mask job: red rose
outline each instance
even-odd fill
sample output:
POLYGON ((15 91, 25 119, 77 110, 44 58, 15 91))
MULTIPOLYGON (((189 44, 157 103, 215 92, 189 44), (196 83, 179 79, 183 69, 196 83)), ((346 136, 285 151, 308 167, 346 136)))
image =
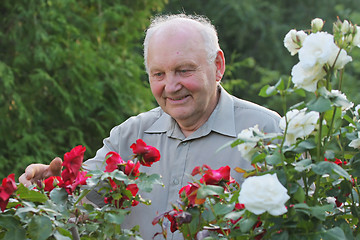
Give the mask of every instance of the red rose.
POLYGON ((15 173, 8 175, 8 177, 3 179, 2 184, 0 187, 0 207, 3 212, 5 210, 8 203, 10 197, 16 190, 17 189, 15 181, 15 173))
POLYGON ((201 183, 203 183, 211 185, 217 185, 222 182, 226 182, 230 183, 234 182, 234 180, 230 175, 230 167, 228 166, 220 167, 219 169, 215 170, 211 169, 208 165, 205 164, 201 167, 195 167, 192 172, 192 176, 194 176, 198 174, 204 173, 204 174, 200 180, 201 183))
POLYGON ((90 176, 86 176, 87 172, 88 171, 83 171, 79 172, 79 173, 74 181, 71 185, 71 191, 74 192, 77 186, 80 185, 87 185, 86 180, 90 176))
POLYGON ((179 190, 179 193, 180 197, 183 201, 187 199, 189 207, 192 207, 197 204, 203 204, 205 201, 205 199, 201 199, 197 198, 197 192, 200 187, 200 185, 196 183, 189 183, 189 184, 183 187, 179 190))
POLYGON ((138 162, 135 164, 133 161, 129 160, 128 160, 125 166, 125 174, 129 176, 130 174, 136 177, 137 176, 138 176, 140 172, 139 171, 140 163, 138 162))
POLYGON ((62 180, 63 180, 62 184, 59 185, 63 186, 65 183, 70 184, 76 179, 76 175, 72 174, 69 170, 68 168, 67 168, 63 170, 61 174, 62 180))
POLYGON ((132 148, 133 152, 138 159, 141 165, 142 164, 143 166, 147 166, 149 167, 155 162, 159 161, 160 159, 160 154, 159 150, 154 147, 147 145, 146 144, 142 139, 139 139, 129 147, 132 148))
POLYGON ((86 152, 86 148, 80 145, 72 149, 71 151, 64 154, 64 161, 62 165, 63 166, 67 168, 70 175, 72 175, 76 177, 81 167, 83 161, 84 155, 85 150, 86 152))
POLYGON ((65 189, 71 195, 79 184, 84 185, 86 185, 86 180, 88 177, 84 176, 88 173, 84 171, 78 173, 76 176, 73 174, 69 172, 68 168, 67 168, 62 171, 62 181, 59 182, 58 186, 65 189))
POLYGON ((124 164, 125 163, 122 159, 118 153, 112 151, 106 154, 106 160, 107 166, 105 168, 105 172, 112 172, 116 169, 118 169, 118 165, 124 164))
POLYGON ((192 219, 192 215, 191 214, 180 209, 174 209, 166 213, 165 214, 164 216, 169 220, 171 224, 170 228, 171 232, 174 232, 179 229, 180 226, 185 223, 190 223, 192 219))
POLYGON ((233 180, 230 176, 230 167, 228 166, 223 166, 225 167, 221 167, 217 170, 214 170, 209 167, 208 166, 208 170, 205 171, 205 173, 202 178, 203 180, 206 184, 215 185, 219 184, 221 181, 230 182, 228 181, 232 182, 233 180))
POLYGON ((60 176, 52 176, 44 180, 44 182, 45 188, 44 186, 44 191, 46 191, 50 192, 51 191, 58 185, 62 182, 62 180, 60 176))

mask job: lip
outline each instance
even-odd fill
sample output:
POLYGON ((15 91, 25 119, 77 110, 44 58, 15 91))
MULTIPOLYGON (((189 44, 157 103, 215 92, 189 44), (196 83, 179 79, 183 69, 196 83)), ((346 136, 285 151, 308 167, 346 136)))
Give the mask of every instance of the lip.
POLYGON ((190 97, 190 95, 185 95, 187 96, 179 97, 170 98, 172 97, 166 97, 166 101, 167 103, 176 105, 179 104, 183 104, 187 102, 190 97))

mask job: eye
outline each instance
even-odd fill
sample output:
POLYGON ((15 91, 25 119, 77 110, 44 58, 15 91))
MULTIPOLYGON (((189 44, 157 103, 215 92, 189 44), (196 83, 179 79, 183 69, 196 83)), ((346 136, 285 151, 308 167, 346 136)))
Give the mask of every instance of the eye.
POLYGON ((178 69, 178 74, 181 76, 186 77, 190 76, 192 74, 193 70, 189 69, 180 69, 179 71, 178 69))
POLYGON ((158 80, 160 80, 164 78, 164 72, 156 72, 151 75, 153 79, 158 80))
POLYGON ((155 73, 152 75, 156 77, 160 77, 164 74, 160 72, 156 73, 155 73))

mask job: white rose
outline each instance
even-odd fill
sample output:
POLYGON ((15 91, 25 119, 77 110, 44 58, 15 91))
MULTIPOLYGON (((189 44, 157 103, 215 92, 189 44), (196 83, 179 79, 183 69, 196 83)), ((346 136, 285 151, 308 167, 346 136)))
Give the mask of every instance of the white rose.
POLYGON ((303 31, 296 31, 295 29, 291 29, 286 35, 284 39, 284 45, 291 54, 292 56, 294 55, 298 52, 302 45, 302 43, 306 37, 308 35, 303 31))
POLYGON ((338 48, 334 42, 333 35, 329 34, 325 32, 316 32, 318 33, 313 33, 306 37, 303 43, 302 47, 299 51, 299 59, 301 63, 304 68, 313 68, 314 66, 319 64, 322 65, 328 62, 331 56, 336 52, 338 48))
POLYGON ((359 149, 360 147, 360 132, 358 132, 358 138, 353 140, 350 142, 349 146, 355 148, 355 149, 359 149))
POLYGON ((258 215, 263 213, 267 211, 272 215, 277 216, 283 214, 287 212, 287 208, 285 206, 286 201, 290 198, 287 193, 287 189, 280 183, 276 175, 277 174, 265 174, 267 175, 248 177, 242 184, 239 196, 239 203, 244 204, 245 208, 249 211, 253 213, 258 215))
POLYGON ((360 27, 358 26, 356 26, 356 33, 353 40, 353 45, 359 47, 360 49, 360 27))
POLYGON ((332 56, 329 59, 328 63, 331 67, 332 66, 334 65, 334 61, 336 60, 336 62, 334 68, 337 69, 342 69, 348 62, 352 61, 352 57, 347 55, 347 52, 343 49, 339 50, 341 49, 337 47, 337 51, 334 51, 332 56), (340 50, 340 54, 338 54, 338 53, 340 50))
POLYGON ((331 90, 329 97, 334 99, 334 105, 338 107, 341 107, 342 111, 345 111, 353 107, 355 105, 347 99, 346 95, 342 93, 338 90, 331 90))
POLYGON ((324 22, 323 20, 319 18, 316 18, 311 21, 311 26, 312 30, 316 32, 321 30, 323 28, 324 22))
POLYGON ((317 84, 319 80, 323 79, 323 78, 326 74, 325 70, 323 69, 322 65, 315 65, 311 68, 304 68, 301 62, 297 63, 292 69, 291 76, 292 74, 292 81, 295 85, 295 86, 303 89, 310 92, 315 92, 317 88, 317 84))
MULTIPOLYGON (((288 122, 288 126, 286 134, 285 139, 284 145, 288 146, 295 143, 297 138, 302 138, 307 136, 311 134, 314 130, 316 126, 317 122, 319 118, 319 114, 314 111, 306 112, 306 109, 299 110, 295 109, 286 113, 286 117, 288 122)), ((281 129, 285 130, 286 124, 285 117, 282 117, 279 123, 281 129)))
POLYGON ((257 151, 255 147, 256 147, 257 143, 261 138, 259 136, 263 135, 262 134, 259 129, 257 124, 254 127, 247 129, 242 130, 238 135, 238 139, 244 140, 245 142, 238 145, 237 146, 243 158, 244 158, 249 161, 251 161, 251 159, 255 152, 257 151))

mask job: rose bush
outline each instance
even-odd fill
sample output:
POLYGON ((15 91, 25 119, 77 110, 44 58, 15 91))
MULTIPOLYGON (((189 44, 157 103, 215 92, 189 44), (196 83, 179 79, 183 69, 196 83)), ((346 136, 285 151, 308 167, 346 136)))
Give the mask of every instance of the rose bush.
POLYGON ((119 154, 115 152, 109 152, 104 160, 106 162, 105 171, 98 170, 86 172, 81 169, 85 150, 84 146, 77 146, 70 151, 64 154, 63 169, 60 176, 53 176, 38 182, 29 187, 15 183, 14 174, 10 174, 7 178, 3 179, 3 183, 0 187, 0 204, 2 212, 0 216, 0 239, 99 239, 140 238, 137 228, 129 229, 122 229, 121 224, 127 214, 131 212, 131 207, 140 204, 151 204, 148 200, 141 198, 139 191, 151 191, 154 184, 162 184, 159 175, 155 174, 149 176, 139 171, 140 164, 150 166, 160 158, 157 149, 151 146, 147 146, 143 141, 137 140, 145 145, 147 150, 140 153, 134 150, 134 158, 127 161, 122 160, 119 154), (105 205, 100 208, 84 201, 86 194, 93 190, 97 192, 103 196, 105 205), (151 157, 139 157, 139 154, 148 154, 150 148, 151 157))
POLYGON ((353 60, 349 54, 354 47, 359 47, 360 28, 350 22, 339 20, 333 24, 333 34, 322 31, 324 21, 316 17, 311 23, 311 30, 302 31, 290 30, 284 39, 284 45, 292 55, 298 54, 299 62, 292 68, 290 80, 280 79, 275 86, 266 86, 261 89, 260 95, 266 97, 278 94, 282 97, 284 114, 279 123, 282 133, 263 133, 257 125, 239 132, 237 139, 230 146, 238 148, 244 158, 254 166, 253 170, 248 171, 238 168, 234 170, 243 173, 245 180, 241 187, 228 176, 225 181, 205 182, 206 170, 225 176, 225 172, 202 167, 197 167, 193 173, 201 174, 201 178, 182 188, 179 193, 179 204, 173 206, 173 210, 159 215, 152 223, 163 226, 162 236, 167 237, 166 221, 171 221, 171 232, 180 231, 186 239, 328 239, 349 240, 360 239, 359 210, 360 189, 358 179, 360 175, 360 130, 359 105, 355 107, 341 91, 345 65, 353 60), (300 94, 305 100, 287 108, 286 98, 291 94, 300 94))

